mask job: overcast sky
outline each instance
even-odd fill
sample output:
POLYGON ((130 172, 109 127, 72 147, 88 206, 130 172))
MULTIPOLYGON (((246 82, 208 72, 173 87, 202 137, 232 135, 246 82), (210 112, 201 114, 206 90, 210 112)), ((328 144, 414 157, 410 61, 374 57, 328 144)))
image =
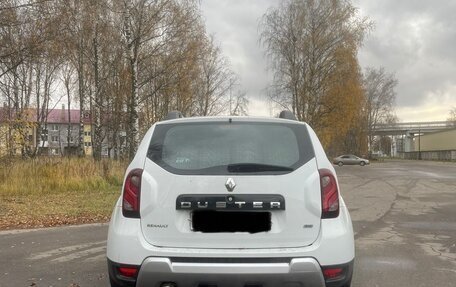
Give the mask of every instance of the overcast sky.
MULTIPOLYGON (((397 89, 396 113, 401 121, 429 121, 446 120, 450 108, 456 105, 456 15, 456 1, 445 0, 388 0, 376 1, 354 0, 354 5, 359 8, 361 16, 367 16, 375 22, 375 28, 370 34, 359 53, 359 61, 363 68, 368 66, 377 67, 382 66, 389 72, 395 74, 399 82, 397 89)), ((216 40, 221 46, 225 56, 230 60, 233 69, 240 77, 242 89, 246 91, 250 101, 249 114, 269 116, 273 112, 266 99, 265 90, 271 82, 271 76, 267 69, 267 62, 258 41, 258 20, 272 6, 277 6, 280 0, 202 0, 202 8, 206 21, 208 32, 215 35, 216 40)))

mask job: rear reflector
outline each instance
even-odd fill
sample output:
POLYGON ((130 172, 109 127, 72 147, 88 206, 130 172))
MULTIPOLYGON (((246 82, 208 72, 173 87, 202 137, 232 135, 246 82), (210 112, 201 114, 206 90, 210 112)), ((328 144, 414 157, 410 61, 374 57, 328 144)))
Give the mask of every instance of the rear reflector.
POLYGON ((328 266, 321 266, 322 271, 327 287, 332 287, 349 286, 352 277, 353 271, 353 265, 354 261, 344 264, 328 266))
POLYGON ((321 190, 322 204, 322 219, 329 218, 334 218, 338 217, 339 213, 339 193, 336 180, 333 173, 327 169, 319 169, 320 179, 321 190))
POLYGON ((332 280, 336 280, 342 278, 344 275, 343 269, 341 268, 331 268, 329 269, 324 269, 323 272, 324 276, 326 281, 332 280))
POLYGON ((125 277, 132 278, 136 278, 138 273, 138 268, 134 267, 118 267, 118 271, 119 275, 121 275, 125 277))
POLYGON ((125 181, 123 193, 122 210, 124 216, 131 218, 140 218, 140 211, 139 213, 140 203, 141 184, 143 169, 132 169, 127 176, 125 181))

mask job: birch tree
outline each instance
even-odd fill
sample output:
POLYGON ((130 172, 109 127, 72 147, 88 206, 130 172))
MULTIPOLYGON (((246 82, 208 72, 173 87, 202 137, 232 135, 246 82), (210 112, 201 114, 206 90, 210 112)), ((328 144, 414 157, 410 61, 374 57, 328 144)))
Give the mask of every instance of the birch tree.
POLYGON ((329 153, 334 155, 344 153, 350 153, 362 155, 366 154, 367 150, 367 139, 365 131, 365 114, 364 116, 365 100, 362 85, 362 77, 356 56, 350 49, 340 48, 336 54, 336 65, 334 71, 329 78, 328 91, 322 98, 322 107, 320 113, 321 119, 317 126, 320 138, 329 153))
MULTIPOLYGON (((35 153, 43 149, 46 141, 47 115, 54 107, 66 102, 69 109, 76 104, 80 110, 78 155, 84 156, 84 126, 91 125, 92 129, 93 157, 98 161, 104 148, 115 157, 133 157, 140 137, 150 125, 166 116, 168 111, 178 109, 189 115, 214 115, 228 112, 228 106, 232 105, 234 114, 246 114, 246 95, 232 90, 236 78, 219 48, 206 32, 198 1, 194 0, 51 0, 5 0, 0 3, 0 98, 10 110, 17 109, 14 114, 10 113, 9 120, 21 118, 21 112, 33 107, 35 121, 42 145, 35 148, 35 153)), ((9 136, 11 152, 14 140, 9 136)), ((8 135, 15 132, 11 129, 8 135)))
POLYGON ((371 24, 367 19, 359 19, 356 8, 348 1, 342 0, 285 0, 276 8, 271 8, 263 17, 260 24, 261 42, 264 46, 274 74, 274 82, 272 96, 272 100, 282 107, 293 111, 299 120, 305 121, 314 126, 318 126, 320 121, 323 107, 323 99, 329 88, 329 80, 337 65, 337 50, 342 47, 347 47, 355 53, 361 44, 365 34, 371 24))
MULTIPOLYGON (((199 65, 201 70, 197 79, 196 80, 197 84, 194 114, 199 116, 218 115, 227 110, 226 107, 231 105, 230 100, 230 95, 236 82, 235 75, 228 69, 229 65, 226 59, 221 54, 220 48, 216 46, 212 37, 208 39, 203 39, 208 42, 203 47, 202 53, 199 59, 199 65)), ((243 104, 241 100, 237 104, 243 104)))
POLYGON ((397 80, 394 75, 386 72, 384 68, 367 68, 364 74, 363 84, 365 96, 365 105, 369 151, 371 151, 375 138, 374 133, 375 129, 378 124, 385 123, 395 118, 394 111, 394 107, 396 95, 395 88, 397 84, 397 80))
POLYGON ((130 77, 130 91, 127 100, 127 123, 126 127, 127 131, 128 144, 127 148, 129 158, 133 158, 139 141, 139 82, 140 64, 141 58, 149 58, 151 54, 164 45, 163 40, 167 32, 168 26, 165 20, 171 19, 170 14, 169 16, 171 0, 160 0, 156 1, 146 0, 122 0, 121 4, 123 21, 122 31, 124 38, 125 53, 128 61, 130 77))
POLYGON ((63 67, 61 71, 61 80, 63 83, 65 91, 66 96, 67 108, 67 114, 68 118, 67 127, 67 150, 70 151, 70 142, 72 125, 71 120, 71 109, 72 97, 73 81, 74 71, 72 66, 67 64, 62 66, 63 67))
POLYGON ((316 130, 329 153, 336 154, 343 151, 361 153, 367 146, 363 143, 364 129, 364 99, 360 69, 357 59, 357 53, 365 36, 373 24, 366 18, 360 18, 356 8, 347 0, 285 0, 276 8, 270 8, 262 18, 260 24, 260 39, 270 63, 270 68, 274 73, 274 80, 269 92, 270 100, 282 109, 287 109, 293 112, 299 120, 307 122, 316 130))

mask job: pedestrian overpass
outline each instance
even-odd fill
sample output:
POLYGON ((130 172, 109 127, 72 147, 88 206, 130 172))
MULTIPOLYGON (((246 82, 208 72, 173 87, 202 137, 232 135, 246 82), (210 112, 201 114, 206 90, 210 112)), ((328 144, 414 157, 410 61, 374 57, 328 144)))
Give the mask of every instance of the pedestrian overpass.
POLYGON ((431 122, 405 122, 386 124, 379 124, 374 127, 373 131, 373 135, 380 136, 392 136, 392 155, 397 155, 395 153, 420 151, 419 145, 420 137, 425 134, 456 128, 455 122, 445 121, 433 121, 431 122), (417 144, 419 148, 416 148, 417 144))
POLYGON ((386 135, 394 136, 409 135, 429 133, 434 132, 441 131, 447 129, 455 128, 454 122, 444 121, 434 121, 432 122, 407 122, 387 124, 379 124, 374 127, 373 132, 374 135, 383 136, 388 136, 386 135))

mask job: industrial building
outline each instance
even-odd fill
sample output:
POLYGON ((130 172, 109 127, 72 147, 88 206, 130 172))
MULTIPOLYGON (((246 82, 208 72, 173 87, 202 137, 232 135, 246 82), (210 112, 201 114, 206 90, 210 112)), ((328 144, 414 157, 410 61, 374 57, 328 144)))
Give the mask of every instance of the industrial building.
POLYGON ((379 125, 375 131, 378 136, 390 136, 392 139, 392 147, 391 154, 394 156, 409 159, 439 160, 456 161, 456 127, 453 122, 429 122, 399 123, 384 125, 379 125))
POLYGON ((422 135, 414 138, 414 152, 421 153, 418 155, 421 159, 434 160, 456 160, 456 128, 422 135))

